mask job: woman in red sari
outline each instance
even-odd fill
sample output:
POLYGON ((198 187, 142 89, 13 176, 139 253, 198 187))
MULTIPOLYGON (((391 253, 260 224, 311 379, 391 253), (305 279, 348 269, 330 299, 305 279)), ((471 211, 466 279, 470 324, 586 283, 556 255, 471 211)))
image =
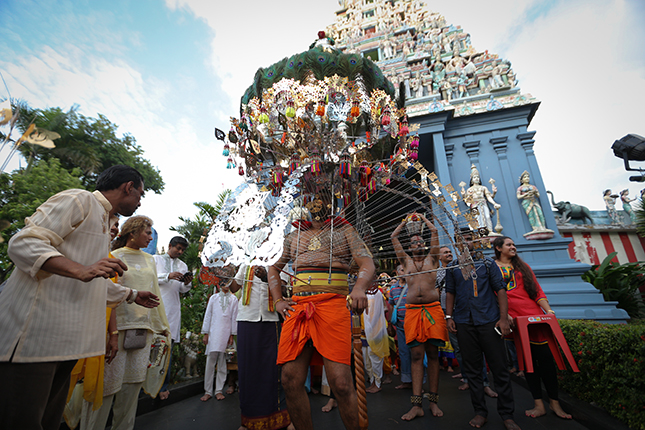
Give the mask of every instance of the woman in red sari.
MULTIPOLYGON (((507 285, 508 309, 509 317, 541 315, 545 313, 555 315, 531 268, 519 257, 513 240, 508 237, 497 237, 493 243, 495 254, 495 260, 507 285)), ((563 411, 558 399, 558 384, 555 363, 545 336, 540 326, 530 327, 529 335, 534 369, 533 373, 525 372, 526 380, 534 399, 534 408, 525 411, 526 415, 533 418, 547 414, 542 397, 542 391, 541 382, 543 382, 550 399, 550 407, 557 416, 564 419, 571 419, 571 415, 563 411)))

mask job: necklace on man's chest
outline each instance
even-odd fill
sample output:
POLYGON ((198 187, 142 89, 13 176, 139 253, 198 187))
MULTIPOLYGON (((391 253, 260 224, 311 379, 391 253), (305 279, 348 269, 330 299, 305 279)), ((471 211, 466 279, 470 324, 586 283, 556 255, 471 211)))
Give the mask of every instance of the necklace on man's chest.
POLYGON ((320 241, 319 234, 322 232, 320 231, 315 234, 309 239, 308 250, 311 251, 315 251, 319 250, 322 246, 321 239, 320 241))

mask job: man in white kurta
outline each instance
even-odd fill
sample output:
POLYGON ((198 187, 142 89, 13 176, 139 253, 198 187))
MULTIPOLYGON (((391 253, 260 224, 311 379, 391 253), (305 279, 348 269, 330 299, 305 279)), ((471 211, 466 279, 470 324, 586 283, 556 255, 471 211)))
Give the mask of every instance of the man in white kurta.
POLYGON ((192 287, 190 275, 184 276, 189 272, 186 264, 178 258, 184 253, 189 243, 182 236, 176 236, 171 239, 167 253, 153 256, 156 263, 159 287, 161 291, 162 298, 165 308, 173 342, 179 341, 180 337, 181 315, 181 308, 180 295, 189 291, 192 287))
POLYGON ((227 376, 226 347, 233 344, 233 338, 237 333, 238 298, 229 291, 228 286, 224 286, 219 293, 214 294, 210 297, 203 321, 202 332, 206 346, 205 354, 207 354, 204 382, 205 393, 201 400, 206 401, 213 397, 213 382, 215 369, 217 365, 217 375, 215 383, 215 396, 217 400, 225 399, 222 391, 227 376))
MULTIPOLYGON (((180 340, 181 310, 180 294, 188 292, 192 286, 192 273, 188 271, 187 265, 179 259, 186 249, 188 245, 187 240, 180 236, 176 236, 171 239, 166 254, 158 255, 153 255, 155 261, 157 270, 158 282, 170 329, 172 339, 171 350, 174 344, 180 340)), ((160 400, 164 400, 169 397, 168 385, 170 381, 171 372, 167 372, 167 376, 159 394, 160 400)))
MULTIPOLYGON (((275 311, 270 308, 270 296, 266 268, 259 266, 248 266, 242 263, 231 285, 231 291, 241 291, 241 299, 239 300, 237 321, 238 325, 237 348, 239 393, 239 399, 241 414, 241 426, 239 430, 257 428, 273 430, 287 427, 291 423, 280 383, 280 369, 276 363, 277 357, 278 339, 281 328, 279 317, 275 311)), ((285 282, 289 279, 285 274, 285 282)))
POLYGON ((129 216, 139 207, 143 189, 143 178, 135 169, 125 166, 113 166, 100 175, 95 192, 73 189, 56 194, 40 206, 34 214, 25 220, 26 226, 9 241, 8 254, 16 266, 0 298, 0 380, 4 381, 0 394, 0 428, 58 429, 65 403, 71 371, 77 359, 105 354, 105 337, 106 305, 115 306, 125 300, 149 307, 156 307, 155 294, 141 292, 115 284, 107 279, 128 269, 120 260, 107 258, 110 226, 119 214, 129 216))

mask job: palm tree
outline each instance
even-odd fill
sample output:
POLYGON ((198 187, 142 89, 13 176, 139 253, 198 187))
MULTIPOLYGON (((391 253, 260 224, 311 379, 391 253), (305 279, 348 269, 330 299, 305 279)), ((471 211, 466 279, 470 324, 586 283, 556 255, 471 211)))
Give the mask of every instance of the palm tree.
POLYGON ((169 228, 177 232, 189 241, 189 245, 181 259, 186 263, 190 270, 193 270, 201 267, 201 261, 199 256, 201 249, 200 237, 207 235, 208 230, 221 211, 224 204, 231 192, 230 190, 226 190, 218 195, 216 204, 214 206, 205 202, 197 202, 193 204, 200 210, 194 219, 179 217, 179 219, 185 224, 169 228))

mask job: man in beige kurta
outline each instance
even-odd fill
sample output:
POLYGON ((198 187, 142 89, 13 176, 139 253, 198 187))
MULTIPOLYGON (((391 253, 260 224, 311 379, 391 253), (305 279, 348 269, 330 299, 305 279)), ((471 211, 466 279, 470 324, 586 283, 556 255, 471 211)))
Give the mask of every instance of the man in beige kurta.
POLYGON ((115 284, 109 278, 128 269, 119 259, 106 258, 110 239, 109 231, 118 214, 129 216, 139 207, 143 189, 143 178, 135 169, 125 166, 113 166, 100 175, 95 192, 73 189, 56 194, 40 206, 32 216, 26 219, 25 227, 10 240, 8 254, 16 266, 0 298, 0 380, 4 381, 0 394, 0 429, 58 429, 66 399, 70 373, 77 359, 104 354, 106 345, 105 329, 106 305, 115 306, 124 301, 151 308, 158 304, 158 298, 150 292, 141 292, 115 284))

